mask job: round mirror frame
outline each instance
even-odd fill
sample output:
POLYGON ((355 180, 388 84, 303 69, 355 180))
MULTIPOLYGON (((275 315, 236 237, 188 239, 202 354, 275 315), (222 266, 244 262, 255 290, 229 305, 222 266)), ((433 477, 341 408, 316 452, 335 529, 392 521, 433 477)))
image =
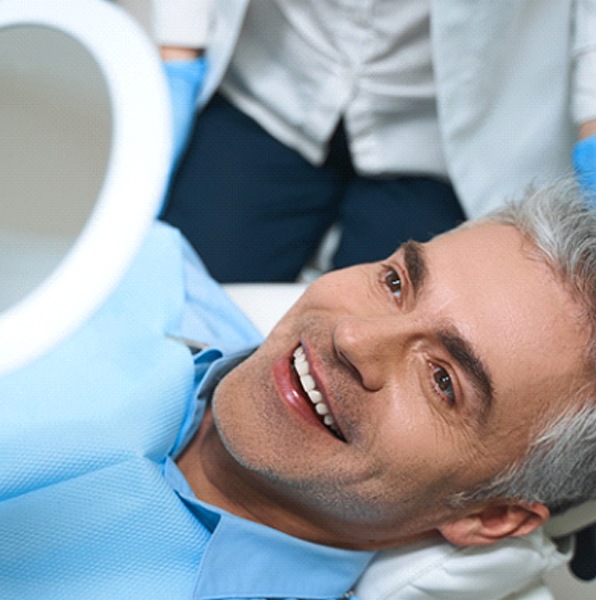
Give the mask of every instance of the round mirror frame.
POLYGON ((48 351, 76 329, 94 312, 116 286, 138 249, 160 207, 168 179, 171 157, 171 118, 168 92, 157 50, 135 22, 118 8, 103 0, 78 0, 69 4, 68 10, 61 10, 57 3, 50 0, 3 0, 0 4, 0 32, 7 27, 38 26, 51 28, 71 36, 94 58, 106 82, 111 105, 113 129, 111 150, 102 187, 93 210, 76 241, 56 269, 23 299, 0 314, 0 375, 20 367, 48 351))

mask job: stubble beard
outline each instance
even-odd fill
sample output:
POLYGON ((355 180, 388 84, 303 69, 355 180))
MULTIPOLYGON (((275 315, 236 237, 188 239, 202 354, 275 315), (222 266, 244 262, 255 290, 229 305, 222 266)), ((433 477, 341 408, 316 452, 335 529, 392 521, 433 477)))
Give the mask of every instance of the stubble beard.
MULTIPOLYGON (((263 403, 256 402, 254 398, 241 398, 242 402, 247 402, 256 410, 256 418, 260 419, 258 432, 252 431, 242 421, 242 415, 234 412, 234 401, 242 389, 243 375, 253 365, 243 363, 223 379, 216 389, 213 399, 213 413, 215 426, 222 444, 232 458, 262 490, 297 510, 312 514, 314 520, 332 519, 336 522, 347 524, 362 524, 382 521, 387 522, 389 514, 394 515, 396 506, 392 495, 368 490, 364 487, 356 494, 349 484, 353 478, 350 472, 337 467, 326 469, 312 460, 308 453, 308 436, 301 438, 297 431, 296 437, 280 436, 274 421, 263 403), (266 446, 263 442, 263 438, 270 440, 266 446)), ((278 394, 271 381, 260 385, 254 393, 278 394)))

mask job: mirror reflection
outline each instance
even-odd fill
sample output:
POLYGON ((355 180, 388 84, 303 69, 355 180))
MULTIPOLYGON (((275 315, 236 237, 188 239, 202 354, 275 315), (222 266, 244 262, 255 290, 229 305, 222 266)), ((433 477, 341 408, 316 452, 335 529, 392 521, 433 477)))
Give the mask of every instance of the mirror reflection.
POLYGON ((110 101, 101 71, 92 56, 75 40, 62 32, 42 27, 27 26, 0 29, 0 161, 0 274, 0 312, 18 302, 38 285, 55 269, 79 235, 93 209, 104 179, 110 148, 112 123, 110 101))

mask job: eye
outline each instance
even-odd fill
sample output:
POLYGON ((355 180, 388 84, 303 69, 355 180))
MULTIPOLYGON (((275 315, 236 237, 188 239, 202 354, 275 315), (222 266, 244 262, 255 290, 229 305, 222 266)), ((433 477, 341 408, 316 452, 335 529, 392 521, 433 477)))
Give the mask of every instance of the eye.
POLYGON ((442 397, 447 400, 450 405, 454 405, 456 400, 455 391, 451 375, 442 367, 431 363, 430 365, 432 373, 433 384, 435 388, 442 397))
POLYGON ((390 267, 386 267, 383 280, 385 285, 394 296, 399 300, 401 300, 402 292, 402 282, 400 277, 398 273, 394 269, 390 267))

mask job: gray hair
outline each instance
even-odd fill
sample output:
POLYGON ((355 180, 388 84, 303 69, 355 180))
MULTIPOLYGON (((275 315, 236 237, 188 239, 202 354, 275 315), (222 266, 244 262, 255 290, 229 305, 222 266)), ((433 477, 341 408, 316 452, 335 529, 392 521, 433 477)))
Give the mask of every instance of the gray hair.
POLYGON ((585 374, 577 379, 584 382, 578 389, 570 390, 568 398, 560 399, 567 409, 539 424, 526 453, 522 458, 475 491, 461 493, 448 499, 448 504, 459 506, 470 501, 500 498, 530 502, 539 502, 547 506, 553 514, 596 497, 596 210, 589 209, 587 200, 572 181, 563 180, 541 189, 530 189, 519 202, 512 202, 483 218, 480 222, 499 223, 513 226, 534 245, 538 256, 548 264, 556 276, 583 308, 583 320, 590 333, 590 340, 586 352, 585 374))

